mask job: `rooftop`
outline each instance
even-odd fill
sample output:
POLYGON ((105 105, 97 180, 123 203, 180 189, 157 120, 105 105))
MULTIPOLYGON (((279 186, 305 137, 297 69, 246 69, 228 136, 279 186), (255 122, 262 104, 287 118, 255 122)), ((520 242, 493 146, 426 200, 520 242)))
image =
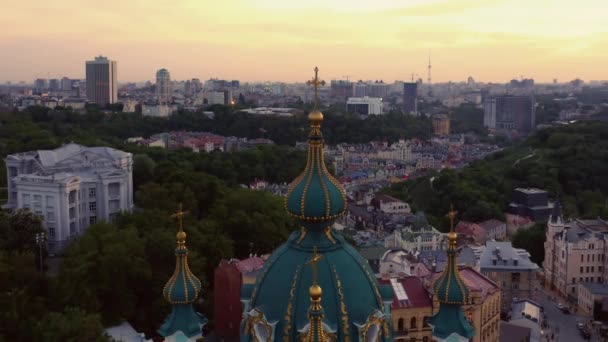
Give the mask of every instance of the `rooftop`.
POLYGON ((530 255, 526 250, 514 248, 510 242, 487 241, 486 248, 480 259, 480 266, 482 270, 486 269, 507 271, 516 270, 520 271, 531 270, 536 270, 540 267, 530 260, 530 255))
POLYGON ((608 284, 604 284, 594 283, 585 282, 581 284, 581 285, 587 289, 590 292, 595 295, 608 296, 608 284))
POLYGON ((548 193, 544 190, 535 188, 516 188, 515 191, 518 191, 527 194, 531 194, 548 193))
POLYGON ((501 320, 500 325, 500 335, 499 342, 529 341, 531 335, 532 329, 527 327, 523 327, 518 325, 505 322, 501 320))
POLYGON ((394 299, 391 305, 391 309, 407 308, 432 307, 432 301, 429 293, 424 287, 420 278, 412 276, 408 276, 400 279, 399 278, 383 279, 379 280, 379 284, 392 284, 394 291, 394 299))

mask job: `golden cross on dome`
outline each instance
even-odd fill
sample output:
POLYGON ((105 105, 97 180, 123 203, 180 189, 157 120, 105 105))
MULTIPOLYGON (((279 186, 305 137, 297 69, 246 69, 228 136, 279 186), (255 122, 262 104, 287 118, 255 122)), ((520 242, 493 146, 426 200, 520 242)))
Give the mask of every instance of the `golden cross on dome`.
POLYGON ((454 210, 453 205, 452 203, 450 207, 450 211, 447 215, 447 216, 450 220, 450 231, 451 233, 454 229, 454 220, 456 217, 456 215, 458 212, 454 210))
POLYGON ((310 264, 312 268, 313 272, 313 285, 317 285, 317 263, 324 258, 323 257, 322 255, 317 254, 317 248, 315 245, 313 251, 313 257, 305 264, 310 264))
POLYGON ((315 111, 317 109, 318 99, 318 88, 320 84, 321 86, 325 85, 325 81, 321 80, 319 80, 318 75, 318 71, 319 71, 318 67, 315 67, 314 72, 315 70, 315 77, 311 80, 307 81, 308 86, 309 85, 313 85, 314 87, 314 107, 315 111))
POLYGON ((182 203, 180 203, 178 212, 175 213, 171 215, 171 218, 177 218, 179 222, 179 231, 183 231, 183 217, 189 212, 187 211, 183 211, 182 203))

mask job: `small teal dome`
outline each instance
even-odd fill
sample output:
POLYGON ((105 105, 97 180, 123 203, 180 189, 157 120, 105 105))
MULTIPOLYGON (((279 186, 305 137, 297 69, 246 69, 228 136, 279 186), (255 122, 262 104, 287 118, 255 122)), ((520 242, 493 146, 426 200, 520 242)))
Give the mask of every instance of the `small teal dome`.
POLYGON ((324 142, 320 127, 323 117, 322 113, 314 110, 309 116, 311 123, 311 131, 308 141, 308 149, 307 164, 304 171, 290 184, 285 202, 287 212, 303 224, 310 223, 325 223, 333 221, 344 213, 346 208, 346 195, 344 189, 337 179, 332 176, 327 169, 324 160, 324 142))
POLYGON ((440 303, 464 305, 468 303, 469 297, 469 289, 464 283, 458 271, 456 260, 457 256, 457 252, 455 246, 456 234, 452 231, 450 234, 449 232, 450 246, 447 251, 448 261, 444 270, 440 277, 434 282, 433 287, 436 296, 440 303))
POLYGON ((163 297, 171 304, 189 304, 194 302, 198 297, 202 287, 199 279, 190 271, 187 257, 188 251, 185 245, 185 233, 181 230, 178 234, 178 246, 175 251, 176 257, 176 267, 174 273, 163 288, 163 297))

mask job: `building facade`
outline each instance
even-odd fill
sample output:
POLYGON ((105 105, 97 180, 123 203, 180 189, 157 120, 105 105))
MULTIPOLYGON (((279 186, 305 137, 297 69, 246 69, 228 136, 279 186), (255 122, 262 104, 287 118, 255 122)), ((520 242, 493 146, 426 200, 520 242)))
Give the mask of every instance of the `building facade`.
POLYGON ((530 132, 536 128, 535 101, 533 96, 517 96, 505 95, 486 99, 484 102, 484 126, 492 129, 515 130, 523 132, 530 132))
POLYGON ((428 319, 433 315, 433 304, 429 292, 424 288, 423 283, 418 277, 410 276, 405 277, 397 277, 379 280, 380 284, 390 284, 395 294, 393 302, 391 304, 391 315, 394 339, 396 341, 412 341, 431 342, 432 329, 428 324, 428 319))
POLYGON ((26 208, 43 217, 48 239, 49 253, 60 253, 72 238, 82 233, 90 225, 102 220, 111 221, 120 211, 131 211, 133 207, 132 154, 105 147, 94 147, 90 148, 74 144, 68 144, 54 150, 42 150, 10 155, 5 159, 7 170, 9 200, 7 204, 9 210, 26 208))
POLYGON ((445 135, 449 135, 450 133, 450 120, 448 116, 444 114, 436 114, 432 116, 432 120, 433 130, 434 134, 440 136, 445 135))
POLYGON ((376 97, 352 97, 348 98, 347 105, 347 112, 357 113, 363 115, 379 115, 383 114, 383 107, 382 98, 376 97))
POLYGON ((158 101, 162 104, 166 104, 171 102, 172 84, 171 86, 170 72, 166 69, 159 69, 156 74, 156 93, 158 101))
POLYGON ((403 109, 405 114, 417 114, 417 91, 418 83, 404 83, 403 88, 404 92, 403 93, 403 109))
POLYGON ((499 285, 502 291, 502 311, 506 313, 510 310, 510 304, 514 298, 525 298, 532 299, 539 287, 537 280, 537 275, 539 270, 538 266, 530 260, 530 255, 526 250, 513 248, 510 242, 487 241, 485 250, 481 256, 480 261, 480 269, 482 274, 486 276, 499 285))
POLYGON ((118 99, 117 66, 117 62, 102 56, 97 56, 93 61, 86 61, 86 92, 88 100, 92 101, 101 106, 108 104, 116 103, 118 99))
POLYGON ((606 270, 607 262, 605 255, 608 251, 605 236, 608 232, 608 222, 602 219, 588 220, 582 220, 578 219, 565 222, 561 213, 561 208, 557 203, 547 224, 545 247, 544 272, 544 278, 545 286, 557 291, 564 298, 576 304, 578 295, 578 284, 583 283, 603 284, 608 274, 606 270))

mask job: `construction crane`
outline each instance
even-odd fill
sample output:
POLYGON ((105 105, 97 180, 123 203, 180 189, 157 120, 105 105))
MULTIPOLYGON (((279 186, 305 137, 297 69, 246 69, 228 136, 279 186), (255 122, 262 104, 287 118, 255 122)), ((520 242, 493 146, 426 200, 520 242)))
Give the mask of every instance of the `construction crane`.
POLYGON ((351 76, 353 75, 345 75, 341 77, 346 78, 347 84, 349 81, 350 76, 351 76))
POLYGON ((416 77, 419 75, 416 73, 411 73, 411 80, 412 84, 414 81, 414 77, 416 77))

